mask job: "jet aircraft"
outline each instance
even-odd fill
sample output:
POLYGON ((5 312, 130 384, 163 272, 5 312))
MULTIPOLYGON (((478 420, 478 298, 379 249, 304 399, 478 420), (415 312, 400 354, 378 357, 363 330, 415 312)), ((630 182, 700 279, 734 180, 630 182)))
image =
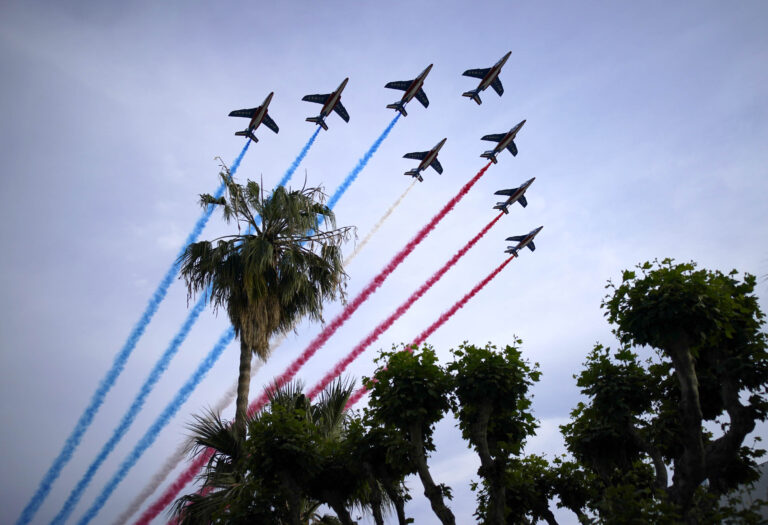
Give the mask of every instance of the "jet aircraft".
POLYGON ((431 166, 437 173, 442 175, 443 169, 437 158, 438 153, 446 141, 448 139, 444 138, 431 150, 422 152, 414 152, 405 154, 404 158, 421 160, 420 164, 415 168, 404 173, 404 175, 411 176, 418 179, 420 182, 424 182, 420 172, 431 166))
POLYGON ((280 131, 277 125, 268 114, 268 107, 274 94, 272 91, 266 98, 261 106, 248 109, 235 110, 229 113, 229 117, 238 117, 251 118, 246 130, 235 132, 235 136, 244 136, 255 142, 259 142, 253 133, 258 126, 262 123, 277 134, 280 131))
POLYGON ((317 117, 308 117, 306 121, 317 123, 324 129, 328 131, 328 127, 324 119, 334 110, 345 122, 349 122, 349 115, 340 100, 341 94, 349 79, 345 78, 338 88, 333 93, 327 94, 317 94, 304 96, 301 100, 305 101, 323 104, 320 113, 317 117))
POLYGON ((494 195, 503 195, 508 197, 505 202, 499 202, 492 208, 502 210, 505 214, 509 213, 508 208, 516 202, 520 203, 522 207, 527 207, 527 201, 525 195, 526 190, 528 189, 535 179, 535 177, 530 179, 517 188, 507 189, 497 191, 494 195))
POLYGON ((508 241, 515 241, 519 243, 515 246, 509 246, 505 251, 505 253, 510 253, 518 257, 518 252, 526 246, 532 251, 536 250, 533 240, 534 237, 542 230, 543 226, 540 226, 527 234, 518 236, 513 236, 506 239, 508 241))
POLYGON ((430 103, 423 89, 423 82, 433 66, 431 63, 425 70, 414 79, 409 81, 394 81, 386 84, 384 88, 396 89, 405 91, 401 100, 385 107, 397 110, 405 117, 407 113, 404 106, 415 96, 418 101, 426 108, 430 103))
POLYGON ((468 97, 475 101, 478 105, 483 104, 479 96, 479 92, 484 90, 490 85, 499 96, 503 95, 504 89, 498 76, 501 69, 511 54, 511 50, 499 60, 495 65, 490 68, 482 69, 471 69, 464 72, 463 76, 473 77, 481 79, 480 83, 476 89, 468 91, 461 95, 468 97))
POLYGON ((490 134, 482 137, 481 140, 493 141, 498 142, 497 146, 492 150, 484 152, 480 157, 488 158, 494 163, 498 163, 496 156, 505 149, 508 149, 513 156, 517 155, 518 151, 517 147, 513 140, 526 121, 525 119, 511 129, 508 133, 494 134, 490 134))

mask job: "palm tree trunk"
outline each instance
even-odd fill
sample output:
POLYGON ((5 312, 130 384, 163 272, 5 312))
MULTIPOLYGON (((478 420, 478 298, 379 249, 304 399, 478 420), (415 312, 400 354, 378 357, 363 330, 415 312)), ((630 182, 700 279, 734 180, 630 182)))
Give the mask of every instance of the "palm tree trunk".
POLYGON ((250 381, 252 351, 243 341, 241 334, 240 349, 240 358, 238 382, 235 421, 235 426, 238 436, 244 441, 246 437, 246 423, 250 381))

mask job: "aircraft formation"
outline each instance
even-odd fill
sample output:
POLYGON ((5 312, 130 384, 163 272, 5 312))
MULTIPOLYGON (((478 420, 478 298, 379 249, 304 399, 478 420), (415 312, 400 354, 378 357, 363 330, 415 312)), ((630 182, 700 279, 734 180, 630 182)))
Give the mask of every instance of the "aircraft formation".
MULTIPOLYGON (((424 88, 424 83, 434 64, 430 63, 417 77, 411 80, 389 82, 383 87, 404 91, 400 100, 386 106, 399 112, 404 117, 408 116, 405 106, 414 98, 426 109, 430 104, 424 88)), ((328 126, 325 120, 333 111, 347 123, 351 119, 341 100, 341 95, 349 80, 345 78, 334 92, 326 94, 314 94, 303 96, 302 101, 322 104, 319 114, 314 117, 307 117, 306 121, 317 124, 327 131, 328 126)), ((464 72, 463 76, 481 79, 477 87, 462 94, 480 105, 482 101, 479 94, 490 86, 500 97, 505 92, 498 74, 511 55, 510 50, 491 67, 482 69, 470 69, 464 72)), ((235 110, 228 114, 232 117, 242 117, 250 119, 247 129, 234 133, 238 136, 243 136, 254 142, 259 142, 253 132, 262 124, 274 132, 279 133, 278 126, 268 113, 268 107, 274 93, 267 96, 262 105, 254 108, 235 110)), ((488 159, 495 164, 499 162, 497 156, 506 149, 514 156, 519 154, 515 139, 526 122, 525 118, 505 133, 483 135, 480 140, 496 142, 496 146, 491 150, 483 152, 480 157, 488 159)), ((444 138, 431 149, 427 151, 406 153, 403 158, 419 160, 419 165, 403 174, 423 182, 422 172, 431 166, 438 174, 443 174, 443 168, 437 157, 447 139, 444 138)), ((506 201, 497 203, 493 208, 508 214, 510 206, 518 201, 522 207, 528 206, 525 194, 535 179, 535 176, 516 188, 498 190, 495 194, 508 197, 506 201)), ((527 246, 532 252, 536 249, 533 239, 541 230, 543 225, 524 235, 514 236, 505 239, 519 244, 508 247, 504 252, 517 256, 520 250, 527 246)))

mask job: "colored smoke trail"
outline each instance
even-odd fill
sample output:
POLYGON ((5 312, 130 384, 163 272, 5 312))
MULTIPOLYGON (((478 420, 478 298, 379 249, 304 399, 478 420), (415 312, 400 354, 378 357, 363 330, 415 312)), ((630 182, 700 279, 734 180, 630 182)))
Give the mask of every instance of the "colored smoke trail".
MULTIPOLYGON (((128 359, 166 295, 169 288, 179 270, 178 258, 184 253, 186 246, 196 241, 212 214, 213 206, 208 206, 193 227, 173 264, 166 273, 150 299, 145 310, 118 354, 114 358, 112 366, 100 382, 87 407, 77 422, 72 432, 66 440, 62 449, 41 481, 32 498, 23 510, 21 515, 17 521, 17 525, 26 524, 30 522, 46 498, 65 465, 68 463, 101 406, 106 396, 123 370, 128 359)), ((233 163, 231 172, 235 173, 251 143, 249 139, 233 163)), ((213 197, 217 198, 223 195, 226 186, 222 182, 213 197)))
POLYGON ((292 379, 298 371, 353 314, 385 281, 388 277, 458 203, 484 174, 490 166, 489 162, 422 228, 405 247, 393 257, 390 261, 343 310, 337 317, 333 319, 309 345, 269 387, 265 389, 262 393, 249 407, 249 414, 253 414, 259 410, 266 404, 269 391, 275 388, 279 388, 292 379))
MULTIPOLYGON (((447 311, 442 314, 438 319, 416 338, 406 349, 410 351, 410 349, 419 346, 433 333, 448 320, 483 288, 505 268, 512 260, 516 256, 512 255, 501 264, 482 280, 469 292, 456 303, 447 311)), ((351 395, 345 407, 348 409, 355 405, 368 391, 364 385, 351 395)))
MULTIPOLYGON (((174 338, 170 346, 157 362, 133 403, 108 442, 104 446, 83 477, 72 492, 59 513, 54 519, 53 523, 62 523, 68 518, 99 467, 104 461, 127 431, 144 404, 146 398, 162 375, 175 355, 202 311, 205 307, 208 293, 203 293, 192 310, 188 315, 180 331, 174 338)), ((318 135, 319 127, 312 135, 279 182, 278 186, 285 185, 296 170, 308 152, 318 135)), ((244 154, 240 154, 233 164, 230 173, 234 177, 244 154)), ((242 152, 246 151, 251 141, 249 139, 242 152)))
POLYGON ((315 141, 321 128, 318 126, 312 135, 285 173, 282 179, 278 182, 277 186, 284 186, 295 172, 315 141))
POLYGON ((308 392, 307 396, 312 400, 318 394, 332 381, 345 370, 347 366, 351 363, 385 332, 393 323, 409 310, 412 305, 419 299, 435 284, 441 279, 443 275, 460 260, 499 220, 504 214, 500 213, 457 252, 438 270, 414 292, 388 317, 377 326, 341 360, 308 392))
POLYGON ((411 345, 418 347, 430 336, 449 319, 471 299, 485 286, 503 270, 505 266, 515 258, 514 254, 507 259, 485 278, 481 281, 469 292, 456 303, 447 311, 442 314, 436 321, 416 338, 411 345))
POLYGON ((356 247, 352 253, 345 259, 344 263, 345 267, 348 264, 358 255, 373 236, 380 228, 386 220, 401 203, 417 182, 415 178, 412 183, 408 187, 385 213, 374 226, 366 236, 356 247))
MULTIPOLYGON (((182 442, 172 454, 167 458, 165 462, 151 478, 149 482, 120 515, 114 520, 113 525, 123 525, 135 513, 163 482, 167 477, 186 457, 188 450, 187 442, 182 442)), ((237 380, 211 408, 214 413, 221 413, 234 401, 237 391, 237 380)), ((255 376, 265 363, 260 359, 257 358, 251 368, 251 376, 255 376)), ((284 341, 287 336, 281 334, 271 346, 272 350, 284 341)))
POLYGON ((117 472, 113 476, 105 485, 95 501, 78 523, 84 525, 90 522, 99 512, 115 489, 142 455, 152 444, 159 434, 188 398, 210 369, 216 362, 224 350, 234 338, 234 330, 231 326, 222 335, 219 340, 178 392, 120 465, 117 472))
MULTIPOLYGON (((137 523, 148 523, 164 509, 188 483, 192 481, 197 473, 205 462, 199 463, 200 459, 207 454, 203 453, 188 469, 184 471, 176 481, 165 491, 161 497, 144 512, 137 523)), ((337 189, 326 204, 331 210, 364 168, 389 134, 399 119, 399 112, 392 120, 363 156, 337 189)), ((465 186, 467 192, 490 166, 490 162, 465 186)), ((290 376, 292 377, 298 369, 309 357, 308 355, 290 376)), ((259 399, 263 397, 262 406, 266 398, 264 394, 259 399)), ((445 213, 454 207, 455 202, 445 213)), ((318 127, 314 136, 316 136, 319 129, 318 127)), ((455 197, 456 202, 461 199, 455 197)), ((378 288, 379 284, 373 289, 378 288)), ((339 324, 333 331, 338 328, 339 324)))
MULTIPOLYGON (((162 468, 156 473, 142 492, 137 497, 135 501, 138 500, 140 505, 145 499, 149 497, 159 485, 183 458, 178 458, 178 454, 174 454, 166 462, 162 468)), ((319 133, 320 128, 317 128, 310 137, 276 186, 283 186, 288 182, 310 150, 316 139, 319 133)), ((234 396, 229 390, 219 404, 224 404, 218 411, 224 410, 234 396), (223 399, 227 399, 226 403, 223 399)), ((131 505, 123 514, 126 520, 139 507, 131 505)), ((231 173, 233 176, 239 164, 239 159, 232 166, 231 173)), ((221 336, 220 341, 224 340, 232 329, 230 328, 221 336)), ((204 306, 206 293, 199 300, 196 307, 202 302, 204 306)), ((218 357, 216 357, 208 368, 210 368, 218 357)), ((191 313, 185 324, 190 322, 191 313)), ((210 358, 206 356, 206 360, 199 366, 201 366, 210 358)), ((182 405, 188 395, 187 395, 181 402, 182 405)), ((257 371, 261 365, 260 362, 258 368, 254 367, 257 371)), ((160 428, 160 431, 165 425, 164 423, 160 428)), ((193 319, 190 324, 195 324, 193 319)), ((196 383, 192 388, 194 389, 197 385, 196 383)), ((139 455, 143 454, 143 450, 139 455)), ((252 142, 249 139, 248 143, 252 142)), ((174 412, 178 410, 177 407, 174 412)), ((177 396, 182 392, 180 391, 177 396)))
POLYGON ((327 204, 328 208, 333 209, 336 204, 359 174, 365 167, 379 148, 382 143, 387 137, 399 119, 400 115, 399 112, 392 120, 378 138, 374 142, 367 152, 363 156, 343 181, 329 200, 327 204))
POLYGON ((194 324, 206 306, 209 290, 206 290, 201 296, 188 315, 181 328, 172 340, 168 347, 156 363, 134 399, 131 405, 107 442, 90 465, 71 493, 59 512, 52 521, 53 524, 60 524, 65 522, 70 516, 96 472, 126 433, 145 403, 146 399, 165 371, 194 324))

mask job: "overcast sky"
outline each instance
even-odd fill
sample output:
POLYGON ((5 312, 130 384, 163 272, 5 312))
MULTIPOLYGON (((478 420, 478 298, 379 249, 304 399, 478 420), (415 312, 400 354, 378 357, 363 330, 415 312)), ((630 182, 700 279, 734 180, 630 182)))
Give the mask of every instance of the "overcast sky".
MULTIPOLYGON (((200 213, 197 194, 216 190, 219 155, 229 164, 244 145, 233 133, 248 121, 226 117, 230 110, 256 106, 273 90, 270 114, 280 127, 279 135, 261 128, 237 175, 275 185, 314 130, 304 119, 320 107, 300 100, 306 94, 332 92, 345 77, 351 78, 341 98, 351 117, 347 125, 334 113, 290 184, 322 185, 331 194, 395 114, 384 107, 403 94, 383 87, 389 81, 411 79, 434 62, 424 87, 431 103, 425 110, 416 101, 336 208, 339 225, 356 225, 361 239, 412 181, 402 174, 416 165, 402 154, 428 149, 447 136, 439 158, 445 173, 428 172, 348 270, 351 297, 484 165, 482 135, 504 132, 525 118, 515 159, 505 151, 471 192, 299 374, 310 386, 494 216, 495 192, 535 177, 525 210, 516 205, 474 249, 348 370, 356 377, 372 373, 375 350, 411 340, 504 259, 505 238, 544 225, 535 254, 527 251, 430 339, 445 363, 449 349, 462 342, 506 344, 521 336, 526 356, 544 372, 532 405, 542 427, 526 451, 553 455, 565 450, 558 429, 579 399, 573 376, 596 341, 615 343, 599 307, 606 280, 641 261, 669 257, 714 269, 768 274, 767 168, 768 164, 768 6, 763 2, 510 2, 404 1, 375 3, 329 0, 318 2, 5 2, 0 3, 0 149, 3 158, 0 275, 0 380, 2 396, 0 523, 15 521, 50 465, 200 213), (460 75, 465 69, 489 67, 508 51, 513 52, 501 74, 504 96, 485 90, 481 107, 460 95, 478 82, 460 75)), ((185 287, 175 283, 79 448, 34 521, 50 521, 114 427, 187 313, 185 287)), ((227 326, 226 314, 204 313, 123 442, 98 473, 75 513, 77 518, 227 326)), ((216 401, 237 375, 237 348, 233 344, 157 441, 118 488, 97 519, 99 524, 123 510, 162 460, 185 437, 191 416, 216 401)), ((468 487, 478 463, 449 419, 437 426, 438 451, 430 459, 436 482, 451 485, 455 498, 451 505, 459 523, 473 522, 474 498, 468 487)), ((254 394, 303 349, 321 327, 303 323, 251 382, 254 394)), ((419 523, 438 523, 416 482, 407 511, 419 523)), ((202 235, 209 239, 227 230, 217 215, 202 235)), ((327 305, 326 320, 341 310, 340 304, 327 305)), ((764 310, 768 283, 758 288, 764 310)), ((567 512, 559 514, 564 524, 576 521, 567 512)))

